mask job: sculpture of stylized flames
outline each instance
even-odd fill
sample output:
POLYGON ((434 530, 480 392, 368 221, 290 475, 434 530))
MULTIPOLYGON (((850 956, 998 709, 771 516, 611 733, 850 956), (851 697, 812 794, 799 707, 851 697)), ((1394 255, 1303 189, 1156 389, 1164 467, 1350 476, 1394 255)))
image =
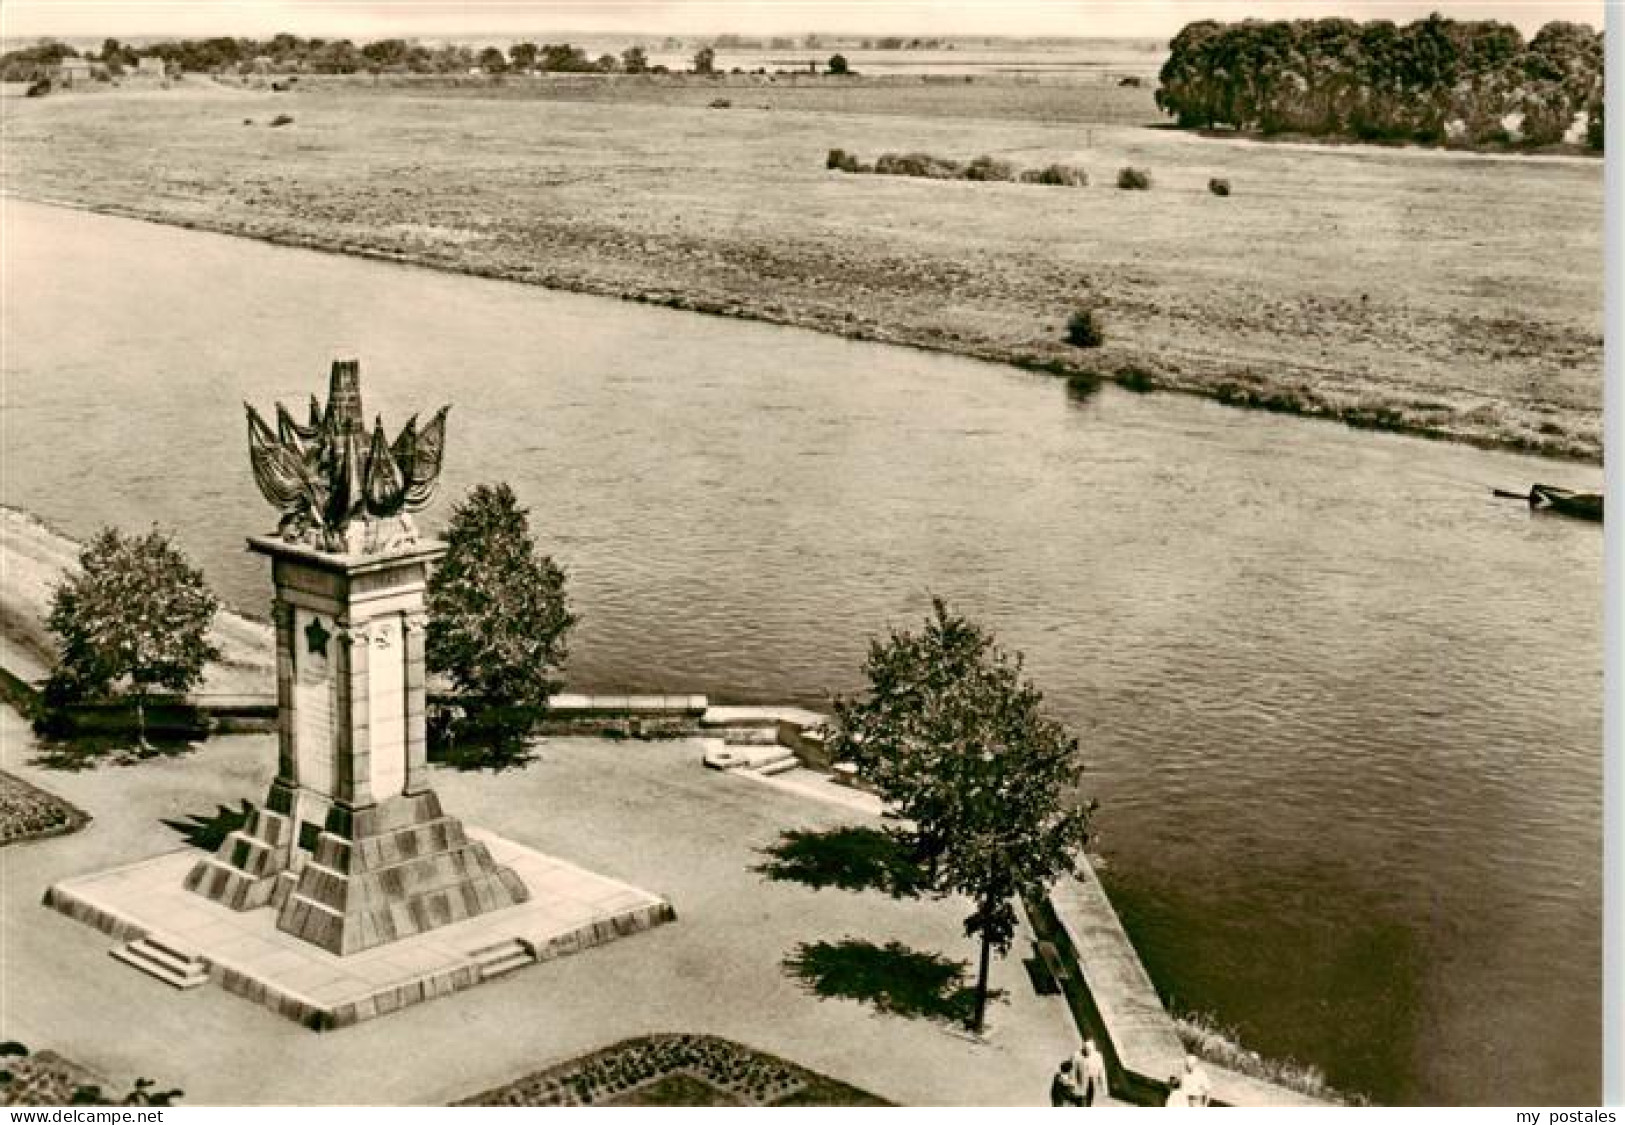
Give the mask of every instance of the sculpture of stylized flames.
POLYGON ((251 463, 256 481, 264 497, 283 514, 277 532, 286 540, 338 553, 376 552, 416 540, 408 513, 424 509, 435 495, 442 463, 447 406, 440 409, 420 431, 415 414, 392 443, 387 441, 379 418, 369 439, 365 432, 359 384, 359 362, 341 359, 332 364, 328 404, 323 411, 312 394, 308 424, 302 425, 279 403, 275 431, 246 403, 251 463))

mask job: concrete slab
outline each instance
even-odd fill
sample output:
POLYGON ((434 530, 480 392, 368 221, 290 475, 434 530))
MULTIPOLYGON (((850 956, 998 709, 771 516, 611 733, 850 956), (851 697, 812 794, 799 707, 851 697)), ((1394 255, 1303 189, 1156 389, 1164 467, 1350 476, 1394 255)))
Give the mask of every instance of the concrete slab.
POLYGON ((53 770, 26 722, 0 707, 0 766, 77 804, 95 819, 74 835, 0 848, 0 975, 5 1037, 68 1054, 121 1087, 141 1074, 186 1090, 185 1105, 442 1105, 630 1037, 681 1031, 723 1036, 909 1105, 1046 1105, 1053 1070, 1079 1043, 1063 997, 1036 994, 1018 957, 994 959, 991 1037, 977 1042, 936 1022, 881 1013, 853 999, 823 999, 786 969, 784 960, 805 943, 855 938, 937 952, 973 968, 978 949, 962 930, 968 904, 958 899, 895 900, 877 891, 850 893, 767 880, 757 868, 783 832, 879 822, 857 810, 699 765, 699 744, 550 737, 523 768, 499 773, 434 769, 434 787, 465 822, 660 895, 676 905, 682 921, 578 956, 561 957, 336 1033, 319 1035, 215 986, 177 993, 109 957, 104 934, 38 905, 48 886, 177 847, 176 823, 268 788, 277 756, 274 735, 246 734, 212 738, 188 754, 70 772, 53 770))
POLYGON ((184 879, 200 853, 187 848, 119 868, 64 880, 48 890, 45 904, 123 941, 146 936, 197 956, 207 965, 210 979, 230 991, 317 1030, 343 1027, 482 983, 478 951, 516 941, 533 963, 611 941, 674 919, 675 913, 665 899, 473 827, 468 836, 486 845, 497 863, 511 867, 533 892, 531 901, 341 958, 275 927, 276 912, 268 908, 237 912, 184 889, 184 879))

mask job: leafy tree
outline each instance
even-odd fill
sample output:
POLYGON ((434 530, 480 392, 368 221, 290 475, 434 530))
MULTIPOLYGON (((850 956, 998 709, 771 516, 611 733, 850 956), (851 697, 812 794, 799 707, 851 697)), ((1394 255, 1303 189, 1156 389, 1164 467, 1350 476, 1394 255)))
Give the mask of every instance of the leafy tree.
POLYGON ((648 61, 647 56, 643 48, 638 46, 631 46, 622 52, 621 56, 622 66, 627 74, 644 74, 648 69, 648 61))
POLYGON ((535 68, 539 53, 537 44, 530 42, 514 43, 509 49, 508 57, 513 69, 520 71, 528 71, 535 68))
POLYGON ((419 44, 396 38, 370 42, 360 48, 361 55, 373 71, 408 71, 416 73, 427 72, 430 68, 430 51, 419 44))
POLYGON ((127 67, 136 65, 136 56, 133 50, 123 45, 115 38, 105 38, 100 53, 100 60, 111 76, 116 77, 122 75, 127 67))
POLYGON ((1088 838, 1092 806, 1077 796, 1082 769, 1077 741, 1057 722, 1041 713, 1042 695, 1023 675, 1022 658, 999 649, 989 634, 933 599, 933 613, 919 633, 892 631, 887 639, 872 641, 866 665, 867 696, 836 700, 833 751, 854 763, 907 825, 890 829, 924 866, 936 894, 964 894, 975 906, 965 921, 966 933, 982 942, 972 1029, 981 1030, 985 1012, 990 952, 1007 953, 1016 930, 1016 897, 1041 890, 1058 875, 1075 872, 1078 854, 1088 838))
POLYGON ((594 69, 583 48, 565 44, 548 44, 543 46, 541 63, 542 69, 551 72, 587 72, 594 69))
POLYGON ((830 57, 827 64, 828 73, 832 75, 846 75, 849 71, 848 60, 842 55, 838 53, 830 57))
POLYGON ((353 43, 347 39, 332 41, 312 40, 308 63, 310 69, 319 73, 353 74, 362 69, 365 60, 353 43))
POLYGON ((454 508, 445 538, 449 549, 429 581, 427 596, 429 619, 426 656, 430 671, 447 674, 474 710, 512 716, 527 727, 561 685, 556 676, 567 658, 566 635, 576 621, 566 605, 564 572, 549 558, 539 553, 531 534, 526 510, 520 507, 509 484, 479 485, 454 508))
POLYGON ((105 528, 80 552, 79 571, 54 589, 47 625, 61 641, 61 654, 46 691, 53 702, 84 698, 103 693, 127 678, 136 700, 139 743, 146 746, 145 703, 153 687, 184 693, 200 681, 206 664, 221 655, 209 640, 209 630, 219 604, 200 573, 167 537, 156 529, 143 536, 126 537, 113 528, 105 528))
POLYGON ((700 47, 693 57, 693 71, 698 74, 707 75, 715 73, 715 51, 711 46, 700 47))
POLYGON ((78 57, 78 51, 69 45, 50 39, 44 39, 32 46, 22 48, 0 55, 0 80, 11 82, 31 81, 50 77, 57 65, 65 58, 78 57))
POLYGON ((492 46, 483 49, 478 53, 477 64, 483 72, 490 75, 501 74, 508 69, 507 58, 500 49, 492 46))
POLYGON ((464 74, 474 66, 474 56, 472 50, 465 45, 447 44, 430 51, 429 68, 434 74, 464 74))

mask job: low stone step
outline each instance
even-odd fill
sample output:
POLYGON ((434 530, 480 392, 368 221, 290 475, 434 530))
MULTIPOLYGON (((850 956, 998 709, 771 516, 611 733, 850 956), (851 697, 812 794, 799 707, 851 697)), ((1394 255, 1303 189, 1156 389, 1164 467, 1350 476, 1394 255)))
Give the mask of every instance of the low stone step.
POLYGON ((139 940, 144 946, 156 951, 160 951, 178 964, 185 966, 204 962, 200 954, 177 941, 164 935, 154 932, 139 940))
POLYGON ((206 960, 194 954, 178 953, 168 946, 159 944, 150 939, 141 938, 110 950, 113 957, 175 988, 184 990, 200 986, 208 982, 208 970, 206 960))
POLYGON ((530 946, 518 939, 512 939, 473 951, 468 955, 478 968, 482 981, 522 968, 536 960, 530 946))
POLYGON ((703 759, 705 764, 712 768, 726 770, 740 768, 746 768, 758 771, 787 761, 792 764, 787 768, 793 768, 797 761, 793 751, 777 744, 746 744, 722 743, 714 739, 703 740, 704 750, 703 759))
POLYGON ((787 751, 784 757, 769 761, 756 767, 756 772, 764 775, 771 776, 790 772, 801 768, 801 762, 792 754, 787 751))

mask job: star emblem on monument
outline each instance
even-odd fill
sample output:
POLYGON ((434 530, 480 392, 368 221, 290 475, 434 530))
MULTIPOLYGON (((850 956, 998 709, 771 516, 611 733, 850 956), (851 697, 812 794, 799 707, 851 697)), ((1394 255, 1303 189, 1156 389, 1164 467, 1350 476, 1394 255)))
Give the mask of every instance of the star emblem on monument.
POLYGON ((327 646, 332 634, 324 627, 319 619, 313 619, 304 631, 307 642, 307 651, 312 654, 318 654, 324 658, 328 655, 327 646))

